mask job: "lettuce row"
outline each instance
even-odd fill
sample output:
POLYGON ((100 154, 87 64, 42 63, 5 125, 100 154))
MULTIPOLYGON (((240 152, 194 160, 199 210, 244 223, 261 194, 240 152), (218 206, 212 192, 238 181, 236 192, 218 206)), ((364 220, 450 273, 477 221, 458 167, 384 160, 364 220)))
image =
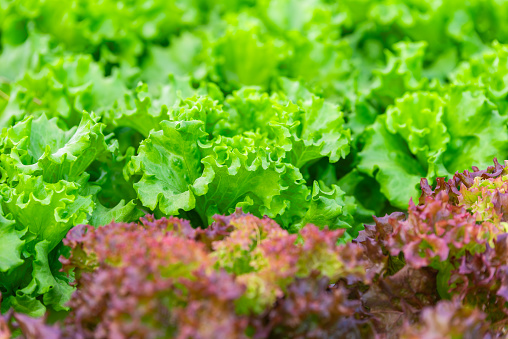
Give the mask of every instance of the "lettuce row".
MULTIPOLYGON (((187 221, 173 217, 154 220, 152 216, 141 220, 142 224, 113 223, 100 228, 82 225, 72 229, 64 241, 71 249, 70 257, 61 257, 65 272, 73 271, 77 279, 77 286, 81 292, 74 294, 70 302, 72 311, 63 330, 55 337, 62 338, 75 335, 92 336, 98 333, 136 336, 140 335, 188 337, 207 336, 220 330, 232 337, 248 337, 247 333, 276 333, 286 327, 289 332, 303 335, 316 326, 315 316, 323 316, 330 322, 343 319, 350 322, 349 328, 369 333, 371 329, 353 316, 357 301, 347 301, 347 291, 340 286, 329 295, 325 290, 328 282, 343 278, 358 282, 365 280, 365 270, 359 246, 352 244, 337 246, 336 241, 344 230, 320 230, 314 226, 306 226, 298 234, 290 234, 270 218, 261 219, 238 211, 230 216, 216 216, 213 223, 205 229, 193 229, 187 221), (304 327, 280 320, 269 323, 267 311, 288 292, 292 302, 298 302, 310 297, 308 292, 327 299, 328 306, 321 310, 312 310, 312 305, 304 305, 298 310, 273 309, 273 316, 281 317, 286 311, 303 318, 304 327), (333 306, 336 302, 348 304, 338 309, 333 306), (99 315, 104 321, 92 321, 99 315), (110 301, 117 306, 109 307, 110 301), (203 326, 204 319, 210 320, 203 326)), ((334 327, 330 326, 324 333, 333 333, 334 327)), ((36 325, 34 330, 43 330, 44 326, 36 325)))
POLYGON ((219 331, 238 338, 305 337, 326 338, 335 335, 371 337, 391 335, 402 338, 428 337, 461 338, 468 332, 482 339, 500 336, 507 331, 508 283, 508 227, 506 214, 508 181, 508 161, 503 166, 495 160, 494 166, 458 173, 448 181, 441 177, 434 188, 422 177, 420 205, 410 204, 407 213, 397 212, 374 219, 351 243, 337 245, 337 239, 345 230, 320 229, 310 223, 292 235, 268 217, 258 218, 239 209, 229 216, 214 215, 212 224, 204 228, 193 228, 188 221, 173 217, 158 219, 148 215, 137 223, 112 223, 99 228, 81 225, 72 229, 63 241, 71 250, 60 258, 64 271, 75 276, 79 292, 72 294, 70 315, 57 327, 45 325, 41 320, 20 317, 14 313, 1 317, 6 332, 29 321, 35 333, 54 333, 54 338, 91 337, 98 335, 192 337, 209 337, 219 331))
MULTIPOLYGON (((362 206, 381 212, 383 206, 405 208, 405 201, 416 194, 413 188, 421 175, 433 180, 438 176, 449 175, 474 163, 486 165, 491 158, 503 155, 505 131, 477 130, 466 132, 467 124, 452 124, 453 114, 445 111, 442 116, 450 120, 444 124, 451 139, 443 144, 443 163, 432 154, 424 155, 410 146, 409 135, 388 127, 390 134, 383 133, 383 121, 376 122, 376 117, 417 91, 437 93, 445 102, 464 102, 457 92, 470 91, 474 98, 480 90, 492 104, 489 109, 504 118, 503 85, 504 45, 495 41, 506 42, 507 33, 500 23, 504 22, 505 4, 489 1, 485 2, 459 3, 453 0, 416 5, 409 1, 352 3, 347 1, 336 4, 323 1, 313 1, 300 4, 285 0, 268 1, 221 1, 211 4, 173 2, 166 4, 157 1, 137 8, 137 2, 117 6, 109 0, 93 8, 86 4, 71 2, 65 6, 57 6, 53 1, 32 5, 3 3, 5 22, 2 26, 2 80, 0 100, 1 124, 7 126, 29 114, 46 114, 62 117, 69 126, 78 125, 83 108, 102 117, 108 132, 128 127, 147 137, 151 129, 159 129, 159 122, 165 119, 165 107, 170 111, 177 94, 183 99, 206 94, 219 101, 246 86, 258 86, 265 92, 290 92, 289 87, 280 85, 282 76, 300 81, 315 95, 340 105, 347 125, 356 137, 351 154, 353 171, 346 173, 337 164, 335 171, 369 187, 373 177, 379 186, 376 202, 362 206), (496 132, 502 139, 495 143, 496 152, 484 152, 493 141, 488 136, 496 132), (184 89, 170 75, 191 76, 184 89), (466 156, 478 150, 486 155, 481 159, 471 159, 466 156), (374 155, 384 142, 394 150, 374 155), (57 19, 65 29, 56 30, 48 23, 57 19), (108 21, 106 13, 116 13, 120 17, 108 21), (388 179, 399 172, 402 181, 388 179), (469 152, 459 152, 460 145, 466 145, 469 152), (409 165, 397 164, 407 158, 409 165), (165 13, 157 18, 153 13, 165 13), (137 87, 139 81, 148 84, 137 87)), ((488 115, 459 111, 482 121, 488 115)), ((356 187, 345 192, 360 200, 356 187)), ((507 125, 493 113, 494 125, 507 125)), ((127 141, 137 146, 139 137, 135 136, 127 141)), ((409 119, 404 111, 398 119, 409 119)), ((476 129, 489 124, 477 122, 476 129)), ((129 146, 121 146, 123 153, 129 146)))

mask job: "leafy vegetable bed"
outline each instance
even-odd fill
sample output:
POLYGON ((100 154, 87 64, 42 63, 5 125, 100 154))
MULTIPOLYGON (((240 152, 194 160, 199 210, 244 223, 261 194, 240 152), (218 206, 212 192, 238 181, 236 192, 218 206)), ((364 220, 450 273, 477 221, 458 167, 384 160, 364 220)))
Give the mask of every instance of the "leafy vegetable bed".
POLYGON ((0 1, 0 200, 0 337, 55 338, 181 338, 230 337, 275 338, 384 337, 455 338, 468 332, 473 338, 506 335, 508 288, 506 224, 508 170, 492 158, 506 159, 508 152, 508 2, 492 0, 464 1, 283 0, 157 1, 0 1))

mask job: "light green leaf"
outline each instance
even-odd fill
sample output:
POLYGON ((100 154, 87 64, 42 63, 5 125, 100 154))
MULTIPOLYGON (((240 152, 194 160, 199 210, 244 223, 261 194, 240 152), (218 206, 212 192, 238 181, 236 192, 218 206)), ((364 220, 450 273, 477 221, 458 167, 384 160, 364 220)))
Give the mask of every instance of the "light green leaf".
POLYGON ((243 207, 245 211, 260 212, 272 217, 282 213, 280 205, 272 204, 273 198, 281 193, 286 188, 281 185, 281 176, 286 170, 284 164, 270 161, 261 150, 241 153, 237 150, 229 151, 227 157, 224 161, 212 156, 205 157, 202 161, 205 167, 203 178, 207 178, 205 182, 200 181, 206 188, 206 193, 204 197, 200 197, 196 206, 201 215, 210 222, 213 213, 232 213, 236 207, 243 207))
POLYGON ((450 138, 446 127, 443 123, 444 100, 438 94, 429 92, 416 92, 412 93, 407 93, 403 96, 395 101, 395 105, 389 107, 386 113, 386 128, 390 133, 399 135, 407 142, 410 152, 415 155, 422 164, 427 163, 429 157, 436 157, 445 150, 450 138))
POLYGON ((132 200, 126 204, 124 200, 121 200, 118 205, 112 208, 108 208, 104 206, 98 202, 96 202, 95 208, 89 220, 89 224, 96 227, 106 225, 112 222, 130 222, 138 220, 139 218, 143 216, 143 212, 137 209, 134 201, 132 200))
POLYGON ((389 200, 394 205, 400 208, 407 208, 409 198, 413 198, 413 201, 417 201, 418 194, 417 187, 421 178, 426 177, 427 173, 426 164, 421 164, 412 156, 404 139, 399 135, 390 133, 385 127, 386 116, 380 116, 374 125, 366 129, 366 143, 364 148, 360 154, 360 161, 358 165, 358 169, 367 174, 376 178, 380 185, 380 190, 389 200))
POLYGON ((201 176, 201 157, 198 146, 198 141, 207 135, 203 130, 203 122, 195 120, 191 121, 173 122, 166 121, 161 124, 162 130, 151 132, 149 137, 140 146, 137 156, 133 157, 129 166, 131 173, 138 173, 142 175, 141 179, 133 185, 143 205, 153 210, 158 206, 163 213, 170 215, 178 215, 180 208, 187 212, 195 207, 195 199, 192 187, 197 178, 201 176))
POLYGON ((23 260, 20 256, 25 241, 21 239, 23 232, 16 231, 16 221, 7 219, 2 213, 0 216, 0 237, 1 241, 0 252, 0 272, 4 272, 12 269, 22 264, 23 260))
POLYGON ((349 130, 343 129, 344 122, 343 115, 338 106, 327 102, 314 96, 312 102, 296 113, 289 121, 294 120, 293 124, 284 126, 281 124, 274 123, 273 126, 277 126, 289 130, 290 138, 292 144, 291 153, 291 161, 296 167, 300 168, 323 157, 328 157, 330 162, 336 162, 341 158, 345 158, 350 151, 350 142, 351 136, 349 130))
POLYGON ((306 213, 302 220, 293 226, 292 230, 296 231, 308 224, 313 224, 322 227, 326 226, 330 229, 345 228, 351 228, 353 220, 350 213, 353 213, 357 206, 346 198, 345 194, 338 186, 334 185, 330 188, 326 187, 324 184, 314 181, 311 195, 309 205, 306 209, 306 213))
POLYGON ((491 165, 493 157, 502 158, 508 153, 508 131, 507 127, 508 115, 500 115, 497 107, 486 97, 484 92, 474 87, 464 86, 450 86, 447 95, 447 104, 443 118, 443 122, 447 125, 451 140, 447 150, 444 155, 444 164, 451 173, 468 169, 472 166, 485 167, 491 165))
POLYGON ((66 281, 61 280, 53 276, 48 259, 50 242, 44 240, 35 244, 35 259, 33 263, 33 275, 34 279, 37 283, 38 288, 37 291, 38 294, 44 295, 43 300, 45 305, 47 306, 51 305, 56 311, 69 309, 65 305, 70 299, 71 295, 75 289, 69 285, 66 281))
POLYGON ((42 177, 29 176, 21 174, 19 177, 19 182, 15 189, 4 184, 0 187, 3 198, 3 205, 5 213, 11 213, 17 223, 28 228, 28 231, 42 240, 47 240, 50 244, 49 248, 52 249, 60 242, 70 228, 80 223, 86 223, 87 219, 87 215, 91 213, 94 205, 91 197, 85 197, 78 195, 79 186, 77 184, 64 181, 60 181, 54 184, 44 183, 42 177))
POLYGON ((17 80, 21 76, 28 70, 32 69, 35 70, 40 66, 42 57, 49 52, 48 42, 50 37, 39 34, 33 31, 25 42, 19 45, 15 45, 6 43, 3 44, 2 52, 0 55, 0 75, 5 78, 11 81, 17 80))
POLYGON ((62 179, 70 181, 76 180, 88 167, 96 159, 111 151, 110 147, 106 143, 102 130, 105 125, 95 122, 89 114, 84 112, 79 126, 66 131, 60 128, 56 118, 49 120, 43 115, 35 120, 31 117, 27 117, 21 122, 3 132, 2 136, 4 153, 10 152, 9 157, 5 157, 6 161, 5 170, 12 175, 10 180, 14 180, 17 171, 27 174, 42 174, 46 182, 56 182, 62 179))
POLYGON ((372 85, 372 95, 385 106, 391 104, 395 98, 402 96, 406 91, 424 89, 428 82, 428 79, 422 77, 422 70, 423 66, 424 52, 427 46, 426 42, 422 41, 417 43, 399 42, 392 46, 396 54, 386 51, 386 55, 388 60, 385 68, 374 71, 376 78, 372 85))

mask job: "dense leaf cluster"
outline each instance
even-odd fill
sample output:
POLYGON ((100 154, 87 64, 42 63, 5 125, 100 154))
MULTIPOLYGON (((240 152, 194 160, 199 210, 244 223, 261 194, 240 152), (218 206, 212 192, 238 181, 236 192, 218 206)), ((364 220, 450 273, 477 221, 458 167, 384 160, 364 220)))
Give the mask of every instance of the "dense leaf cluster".
POLYGON ((442 325, 444 321, 459 333, 465 328, 472 333, 503 333, 507 289, 504 242, 507 225, 504 166, 453 175, 475 164, 482 168, 508 154, 508 25, 508 2, 495 0, 354 0, 216 0, 91 1, 85 0, 0 0, 0 292, 2 296, 0 333, 34 330, 40 326, 22 315, 41 316, 48 311, 52 320, 70 310, 73 323, 59 335, 101 336, 109 331, 146 331, 154 335, 199 336, 199 312, 217 315, 216 325, 235 334, 279 337, 342 336, 340 329, 360 335, 395 333, 408 336, 455 335, 442 325), (407 215, 395 212, 360 231, 374 216, 405 209, 411 197, 416 202, 422 177, 420 205, 410 204, 407 215), (124 316, 129 311, 138 322, 128 329, 124 316), (99 310, 109 312, 104 322, 91 316, 99 310), (127 246, 116 254, 108 240, 127 246), (159 275, 163 267, 180 272, 172 276, 159 275), (137 220, 146 214, 155 216, 140 227, 137 220), (214 220, 214 215, 231 215, 238 209, 246 213, 214 220), (111 297, 119 306, 99 304, 111 297), (115 299, 121 285, 127 298, 115 299), (63 272, 60 256, 68 258, 63 272))
MULTIPOLYGON (((354 198, 347 196, 338 186, 316 181, 309 187, 301 170, 320 159, 335 161, 349 153, 350 133, 343 126, 343 117, 337 106, 300 89, 298 104, 294 104, 282 93, 269 96, 256 89, 246 88, 226 98, 226 107, 206 95, 193 94, 190 99, 177 99, 169 110, 165 104, 159 116, 152 116, 153 126, 144 126, 151 131, 139 146, 135 156, 132 146, 123 153, 114 134, 104 135, 104 125, 97 116, 83 113, 79 125, 68 129, 57 116, 50 119, 44 114, 37 118, 28 116, 2 132, 0 143, 2 211, 5 225, 2 229, 4 245, 0 250, 6 260, 0 264, 5 309, 9 307, 35 315, 42 315, 48 305, 57 311, 62 309, 72 290, 58 272, 61 240, 72 227, 85 222, 97 226, 111 222, 136 220, 142 212, 153 211, 160 215, 182 214, 198 225, 209 225, 212 215, 229 213, 240 207, 259 216, 266 215, 279 221, 283 228, 296 231, 308 223, 335 228, 349 228, 348 239, 357 234, 358 223, 353 220, 354 198), (243 120, 244 110, 255 112, 259 122, 270 121, 263 129, 245 126, 246 132, 240 133, 230 126, 236 119, 243 120)), ((132 116, 116 120, 118 124, 130 125, 129 121, 146 122, 136 111, 132 116)), ((188 91, 195 91, 187 80, 178 85, 188 91)), ((167 85, 163 91, 181 93, 180 89, 167 85)))
POLYGON ((508 162, 503 167, 497 162, 486 170, 460 173, 433 189, 422 178, 422 203, 417 206, 411 203, 407 214, 399 212, 377 218, 352 243, 337 245, 337 240, 344 230, 321 230, 312 224, 304 227, 296 234, 291 234, 267 217, 262 219, 239 211, 229 216, 215 216, 212 224, 206 228, 192 228, 188 221, 172 217, 168 219, 141 218, 141 223, 114 223, 98 228, 80 225, 70 231, 63 242, 72 249, 68 257, 62 256, 63 271, 75 273, 77 290, 69 303, 71 310, 61 330, 15 314, 4 317, 6 331, 15 326, 23 327, 24 321, 33 321, 33 330, 51 334, 55 338, 137 337, 142 338, 214 338, 218 332, 228 338, 356 338, 382 337, 419 338, 489 338, 506 336, 508 313, 508 234, 505 212, 508 194, 508 162))
POLYGON ((352 330, 365 332, 370 330, 354 312, 361 304, 347 299, 348 292, 341 284, 327 289, 331 281, 343 280, 352 283, 366 280, 361 248, 353 244, 337 246, 336 241, 344 230, 322 231, 315 226, 305 226, 298 235, 289 233, 268 217, 262 219, 239 212, 227 217, 216 216, 214 221, 207 229, 193 229, 187 220, 172 218, 155 220, 151 217, 141 219, 142 223, 114 223, 98 228, 81 225, 73 228, 63 242, 72 249, 69 258, 61 257, 64 271, 75 273, 77 289, 69 304, 72 311, 65 321, 64 331, 58 335, 64 338, 120 337, 159 338, 165 337, 194 338, 213 337, 220 333, 228 338, 250 337, 249 333, 259 336, 304 336, 315 331, 317 336, 333 335, 338 325, 337 321, 343 322, 352 330), (315 317, 329 324, 330 328, 314 328, 315 317), (317 302, 317 298, 324 298, 325 303, 317 302))
MULTIPOLYGON (((114 131, 124 150, 147 137, 151 129, 160 130, 159 121, 168 120, 167 113, 176 102, 198 94, 225 106, 235 103, 225 118, 229 122, 214 131, 214 135, 243 135, 247 132, 258 132, 261 139, 274 139, 268 124, 276 114, 263 103, 224 98, 245 86, 256 87, 260 95, 280 92, 295 104, 301 97, 298 85, 281 85, 281 79, 298 80, 313 94, 339 107, 345 113, 326 122, 313 117, 292 127, 301 131, 299 143, 314 142, 312 154, 292 154, 290 162, 299 168, 306 164, 313 169, 302 173, 311 187, 313 179, 324 180, 329 186, 339 181, 346 192, 359 198, 357 204, 380 213, 386 207, 405 208, 409 196, 416 197, 419 178, 448 176, 474 165, 487 166, 493 157, 503 157, 508 151, 507 129, 506 82, 508 30, 505 26, 508 4, 493 0, 416 2, 412 0, 380 1, 275 0, 165 1, 103 1, 97 4, 85 0, 32 2, 3 0, 0 4, 1 39, 0 72, 2 79, 0 101, 0 123, 6 127, 28 115, 58 116, 70 127, 79 124, 82 110, 93 111, 102 118, 108 132, 114 131), (352 150, 347 162, 334 166, 323 161, 310 166, 325 153, 333 163, 346 155, 352 150), (327 143, 338 138, 341 142, 318 149, 321 142, 327 143), (347 128, 355 137, 349 148, 347 128), (191 81, 193 87, 179 85, 191 81), (177 76, 191 77, 183 82, 177 76)), ((216 117, 206 123, 208 132, 212 131, 216 117)), ((192 198, 186 198, 185 207, 192 206, 192 198)), ((166 192, 162 205, 170 204, 166 192)), ((211 218, 202 211, 200 218, 211 218)), ((290 125, 297 121, 282 121, 290 125)))

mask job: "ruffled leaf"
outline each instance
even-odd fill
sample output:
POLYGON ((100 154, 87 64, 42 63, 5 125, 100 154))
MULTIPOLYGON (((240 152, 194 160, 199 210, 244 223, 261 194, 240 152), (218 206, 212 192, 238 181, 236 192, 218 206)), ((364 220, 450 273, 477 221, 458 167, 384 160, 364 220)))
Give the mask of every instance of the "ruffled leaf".
MULTIPOLYGON (((176 215, 181 210, 187 211, 192 210, 195 206, 195 182, 201 175, 201 156, 198 146, 198 141, 207 135, 203 130, 203 121, 191 120, 193 121, 172 122, 166 121, 161 124, 162 130, 151 132, 150 137, 143 142, 139 149, 138 155, 132 158, 130 165, 130 173, 141 173, 142 177, 134 186, 142 203, 153 210, 158 206, 161 211, 169 215, 176 215)), ((197 189, 197 194, 203 194, 202 189, 197 189)))

